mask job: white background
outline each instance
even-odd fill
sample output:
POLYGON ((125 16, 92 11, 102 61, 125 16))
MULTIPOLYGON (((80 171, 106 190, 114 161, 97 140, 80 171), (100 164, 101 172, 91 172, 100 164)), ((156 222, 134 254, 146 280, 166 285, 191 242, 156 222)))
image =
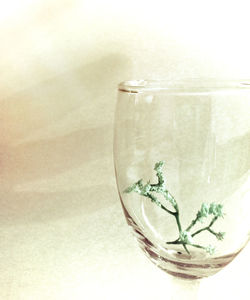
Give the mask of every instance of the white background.
MULTIPOLYGON (((131 1, 24 0, 0 1, 0 112, 1 128, 0 151, 0 237, 0 299, 151 299, 170 299, 171 290, 176 300, 180 296, 169 277, 146 260, 131 236, 123 217, 115 186, 112 158, 112 129, 117 83, 127 79, 152 78, 213 77, 250 78, 250 53, 249 30, 250 25, 248 1, 131 1)), ((215 276, 203 282, 200 291, 201 299, 249 299, 249 246, 232 264, 215 276)), ((187 299, 191 287, 186 286, 182 298, 187 299)))

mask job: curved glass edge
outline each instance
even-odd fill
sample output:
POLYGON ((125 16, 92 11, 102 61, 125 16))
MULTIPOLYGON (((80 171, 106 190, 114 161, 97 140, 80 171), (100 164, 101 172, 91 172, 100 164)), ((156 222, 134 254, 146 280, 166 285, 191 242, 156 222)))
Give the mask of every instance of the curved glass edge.
POLYGON ((214 79, 190 78, 192 79, 172 80, 130 80, 122 82, 118 85, 118 90, 122 92, 137 93, 151 91, 190 91, 194 92, 198 90, 205 91, 228 90, 242 89, 246 89, 250 90, 250 79, 237 80, 233 79, 214 79))

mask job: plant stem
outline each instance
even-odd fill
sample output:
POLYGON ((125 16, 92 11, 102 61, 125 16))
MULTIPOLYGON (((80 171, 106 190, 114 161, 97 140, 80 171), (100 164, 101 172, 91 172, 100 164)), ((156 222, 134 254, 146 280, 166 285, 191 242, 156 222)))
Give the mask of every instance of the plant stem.
POLYGON ((162 209, 169 213, 169 214, 173 215, 177 214, 176 213, 168 209, 163 205, 162 205, 158 199, 154 196, 152 194, 148 193, 147 196, 149 198, 150 198, 152 202, 153 202, 162 209))
POLYGON ((218 216, 215 216, 210 223, 208 227, 210 228, 218 218, 218 216))
MULTIPOLYGON (((177 240, 172 242, 168 242, 165 244, 181 244, 186 247, 186 244, 184 242, 177 240)), ((205 247, 195 244, 189 244, 187 245, 192 246, 198 248, 205 249, 205 247)), ((190 252, 185 248, 185 249, 190 255, 190 252)))
POLYGON ((209 227, 205 227, 197 231, 191 235, 193 237, 198 234, 202 232, 203 231, 208 230, 209 227))
POLYGON ((196 244, 191 244, 189 245, 197 248, 204 249, 204 250, 207 249, 203 246, 196 244))
POLYGON ((203 231, 207 230, 209 231, 215 235, 216 235, 216 233, 210 229, 210 228, 218 218, 218 216, 215 216, 207 227, 205 227, 197 231, 191 235, 193 237, 198 234, 202 232, 203 231))
POLYGON ((199 217, 198 216, 193 220, 192 221, 190 225, 189 225, 185 231, 189 231, 196 223, 198 221, 199 217))
POLYGON ((187 248, 186 244, 182 243, 184 244, 182 244, 187 253, 190 255, 190 253, 188 249, 187 248))
POLYGON ((174 215, 174 216, 176 219, 177 224, 179 232, 180 234, 182 231, 180 220, 179 217, 179 212, 175 212, 174 215))
MULTIPOLYGON (((176 220, 179 232, 179 237, 180 236, 182 232, 182 229, 180 221, 179 214, 178 206, 176 206, 177 211, 176 212, 174 215, 176 220)), ((186 244, 182 242, 183 243, 181 243, 186 252, 190 255, 190 253, 188 249, 187 248, 186 244)), ((178 239, 179 241, 180 237, 178 239)))
POLYGON ((160 207, 164 210, 168 212, 170 214, 175 215, 175 212, 169 210, 164 206, 161 204, 160 203, 160 207))
POLYGON ((166 244, 180 244, 180 238, 179 238, 174 241, 166 242, 166 244))

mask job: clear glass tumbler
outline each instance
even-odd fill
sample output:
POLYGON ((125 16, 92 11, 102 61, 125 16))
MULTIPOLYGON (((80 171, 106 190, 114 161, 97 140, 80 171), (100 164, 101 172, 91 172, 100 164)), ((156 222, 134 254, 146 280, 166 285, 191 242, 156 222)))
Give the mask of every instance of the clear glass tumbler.
POLYGON ((249 82, 205 80, 186 80, 176 82, 139 80, 123 82, 119 86, 118 98, 115 115, 114 136, 114 161, 118 191, 126 219, 138 241, 140 246, 153 263, 168 273, 178 277, 190 279, 199 279, 216 273, 233 260, 249 241, 250 217, 249 169, 250 161, 250 86, 249 82))

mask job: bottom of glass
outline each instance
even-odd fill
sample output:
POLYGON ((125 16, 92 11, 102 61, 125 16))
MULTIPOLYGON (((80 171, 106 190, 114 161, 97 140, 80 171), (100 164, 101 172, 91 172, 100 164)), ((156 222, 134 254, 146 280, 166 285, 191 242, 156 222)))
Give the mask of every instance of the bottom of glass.
POLYGON ((186 255, 177 251, 171 250, 171 254, 163 256, 153 245, 148 245, 148 240, 146 243, 146 239, 137 238, 139 242, 141 248, 149 259, 156 265, 163 270, 169 274, 179 278, 191 280, 200 279, 210 276, 215 274, 221 270, 235 258, 239 252, 227 255, 208 259, 196 258, 192 258, 194 256, 198 257, 201 253, 191 253, 191 258, 185 260, 184 261, 186 255))
POLYGON ((215 274, 225 267, 228 264, 238 255, 243 248, 236 252, 224 256, 212 257, 207 257, 203 252, 199 251, 190 251, 191 256, 182 251, 178 247, 169 249, 161 249, 152 243, 141 231, 122 203, 123 208, 126 219, 129 226, 132 227, 134 235, 139 243, 140 247, 146 255, 153 263, 166 272, 171 275, 180 278, 190 280, 195 280, 210 276, 215 274))

